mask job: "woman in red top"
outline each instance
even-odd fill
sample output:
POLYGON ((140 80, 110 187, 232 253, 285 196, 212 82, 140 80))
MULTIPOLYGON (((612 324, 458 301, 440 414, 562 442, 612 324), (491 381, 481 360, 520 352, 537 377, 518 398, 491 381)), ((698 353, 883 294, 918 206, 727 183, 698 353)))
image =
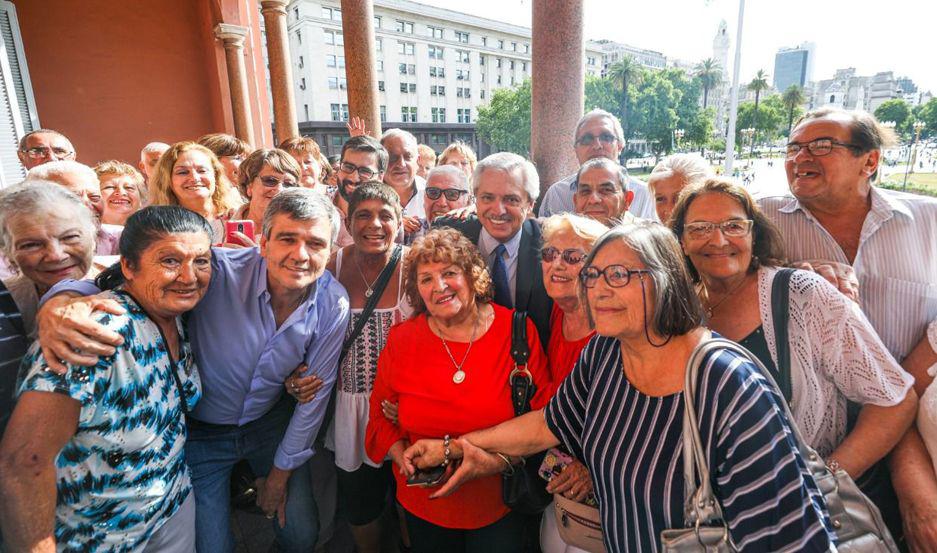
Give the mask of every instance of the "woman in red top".
MULTIPOLYGON (((432 230, 414 244, 405 261, 405 288, 415 316, 391 329, 385 348, 379 357, 377 375, 370 400, 371 413, 380 413, 383 400, 399 403, 397 426, 382 416, 371 416, 366 431, 367 456, 377 463, 388 454, 402 468, 402 453, 409 444, 423 437, 455 437, 514 417, 508 378, 514 366, 510 353, 512 311, 491 303, 492 283, 485 264, 474 245, 456 230, 432 230)), ((403 468, 394 474, 397 479, 397 499, 405 510, 413 552, 518 552, 523 546, 523 520, 501 502, 501 476, 479 478, 445 499, 429 500, 433 488, 406 486, 407 474, 403 468)), ((538 390, 530 404, 533 410, 545 404, 553 390, 535 327, 528 320, 527 339, 531 353, 528 366, 538 390)), ((520 459, 506 459, 498 462, 520 463, 520 459)))
MULTIPOLYGON (((582 350, 595 333, 578 293, 579 275, 583 262, 597 239, 608 230, 606 226, 591 218, 566 213, 549 217, 542 222, 543 244, 541 259, 544 287, 554 303, 550 323, 551 333, 547 348, 548 366, 553 386, 551 397, 569 374, 578 360, 582 350)), ((591 495, 593 486, 589 472, 581 462, 575 459, 565 466, 559 466, 558 459, 569 458, 568 452, 550 450, 545 459, 554 475, 547 486, 547 491, 581 502, 591 495)), ((583 550, 565 544, 559 534, 552 505, 545 510, 541 526, 540 542, 543 553, 578 553, 583 550)))

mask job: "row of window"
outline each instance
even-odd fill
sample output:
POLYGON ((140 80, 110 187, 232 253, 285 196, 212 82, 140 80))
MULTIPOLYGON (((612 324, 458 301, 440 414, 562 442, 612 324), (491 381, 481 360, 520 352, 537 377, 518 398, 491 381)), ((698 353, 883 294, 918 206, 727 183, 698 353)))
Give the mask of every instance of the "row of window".
MULTIPOLYGON (((347 81, 345 77, 328 77, 328 89, 344 90, 347 89, 347 81)), ((405 82, 399 83, 400 93, 415 94, 417 90, 417 83, 405 82)), ((446 87, 443 85, 431 85, 429 93, 433 96, 446 96, 446 87)), ((468 87, 456 87, 456 96, 459 98, 471 98, 471 89, 468 87)), ((386 92, 385 81, 379 79, 378 84, 378 90, 381 92, 386 92)), ((299 87, 302 91, 306 89, 306 82, 304 76, 300 81, 299 87)), ((484 100, 486 96, 484 89, 480 93, 480 98, 484 100)))
MULTIPOLYGON (((347 121, 349 117, 348 104, 333 103, 331 106, 331 117, 332 121, 347 121)), ((401 106, 401 122, 409 122, 414 123, 418 122, 418 111, 416 106, 401 106)), ((434 123, 446 123, 446 108, 438 107, 433 107, 431 110, 431 121, 434 123)), ((471 108, 457 108, 457 123, 471 123, 471 108)), ((386 106, 382 105, 379 108, 381 122, 386 122, 386 106)), ((304 104, 304 109, 306 120, 310 120, 308 104, 304 104)))
MULTIPOLYGON (((342 55, 326 54, 326 66, 334 68, 345 68, 345 57, 342 55)), ((400 75, 416 75, 416 64, 400 63, 398 66, 400 75)), ((429 77, 445 78, 445 68, 437 66, 429 66, 429 77)), ((455 75, 457 80, 470 80, 470 70, 457 69, 455 75)), ((384 71, 383 60, 377 60, 377 71, 384 71)), ((300 55, 298 61, 298 68, 304 68, 304 57, 300 55)), ((510 60, 509 69, 514 70, 515 68, 514 61, 510 60)), ((522 70, 527 72, 527 63, 522 61, 522 70)), ((498 58, 497 68, 502 68, 500 57, 498 58)), ((485 73, 479 74, 483 83, 485 80, 485 73)))

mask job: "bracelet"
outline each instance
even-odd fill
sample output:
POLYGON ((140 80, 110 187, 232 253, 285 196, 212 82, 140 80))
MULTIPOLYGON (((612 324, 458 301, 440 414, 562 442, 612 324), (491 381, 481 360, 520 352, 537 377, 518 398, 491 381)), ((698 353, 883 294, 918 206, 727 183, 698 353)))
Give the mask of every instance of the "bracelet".
POLYGON ((828 469, 834 474, 842 468, 839 462, 836 459, 830 458, 825 461, 825 463, 828 469))
POLYGON ((450 462, 450 457, 449 459, 451 453, 450 448, 450 435, 446 434, 443 439, 444 455, 444 459, 441 466, 446 467, 450 462))
POLYGON ((496 455, 501 458, 501 460, 505 463, 507 468, 501 473, 508 476, 509 476, 514 474, 515 468, 507 456, 499 452, 495 452, 495 456, 496 455))

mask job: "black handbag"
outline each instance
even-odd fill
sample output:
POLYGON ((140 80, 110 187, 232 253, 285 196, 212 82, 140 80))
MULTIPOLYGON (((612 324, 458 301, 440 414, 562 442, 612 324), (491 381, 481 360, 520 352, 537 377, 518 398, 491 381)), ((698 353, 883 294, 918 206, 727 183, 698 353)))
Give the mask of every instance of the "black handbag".
MULTIPOLYGON (((546 482, 537 472, 544 454, 540 453, 527 458, 523 463, 507 473, 502 473, 502 501, 513 511, 526 514, 541 514, 554 497, 546 491, 546 482)), ((531 374, 527 368, 529 353, 526 328, 527 324, 527 312, 515 311, 512 322, 511 354, 515 365, 509 377, 515 418, 530 411, 530 401, 537 389, 531 374)))

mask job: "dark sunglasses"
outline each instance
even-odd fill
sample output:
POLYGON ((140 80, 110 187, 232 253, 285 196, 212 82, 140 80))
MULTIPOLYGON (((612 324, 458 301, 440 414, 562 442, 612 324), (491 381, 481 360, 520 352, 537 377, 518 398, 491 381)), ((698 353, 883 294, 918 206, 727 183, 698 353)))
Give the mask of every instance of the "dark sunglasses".
POLYGON ((468 190, 454 189, 443 189, 436 187, 427 187, 424 191, 426 197, 427 197, 431 200, 438 200, 443 194, 447 201, 457 201, 464 194, 468 194, 468 190))
POLYGON ((572 248, 561 251, 554 247, 546 247, 541 249, 541 257, 544 262, 551 263, 559 256, 568 264, 575 265, 582 263, 584 259, 588 254, 584 251, 580 249, 572 248))
POLYGON ((264 187, 271 188, 275 188, 281 186, 281 185, 286 188, 292 187, 296 187, 298 184, 294 181, 285 179, 282 180, 272 176, 262 176, 257 178, 259 178, 264 187))

